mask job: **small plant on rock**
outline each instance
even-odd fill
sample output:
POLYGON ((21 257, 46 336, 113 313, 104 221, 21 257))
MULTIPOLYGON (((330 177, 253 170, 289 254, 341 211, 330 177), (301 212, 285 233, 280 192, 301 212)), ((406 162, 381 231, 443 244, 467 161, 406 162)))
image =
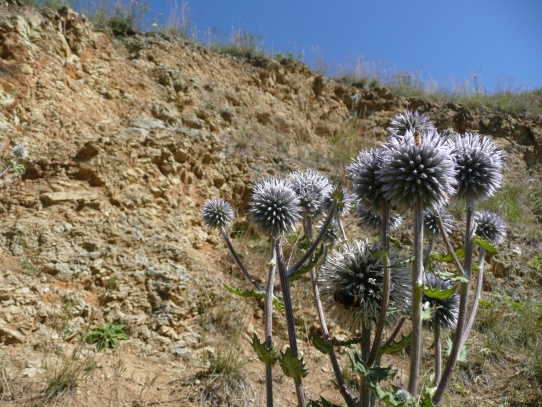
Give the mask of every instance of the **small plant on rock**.
POLYGON ((126 340, 130 337, 124 332, 125 324, 114 324, 110 322, 105 325, 101 324, 97 328, 93 329, 87 337, 86 342, 90 344, 96 344, 97 351, 102 351, 107 348, 116 349, 119 345, 118 340, 126 340))

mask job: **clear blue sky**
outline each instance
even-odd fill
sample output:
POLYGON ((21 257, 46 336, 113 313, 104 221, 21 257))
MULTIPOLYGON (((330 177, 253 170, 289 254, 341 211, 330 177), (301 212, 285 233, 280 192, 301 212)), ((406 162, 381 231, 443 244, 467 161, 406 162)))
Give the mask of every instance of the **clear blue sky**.
MULTIPOLYGON (((219 32, 227 39, 233 30, 244 30, 261 38, 268 52, 303 54, 305 62, 312 64, 316 57, 323 57, 332 71, 339 65, 351 69, 360 55, 369 66, 381 73, 402 70, 433 80, 448 88, 467 79, 472 86, 474 74, 485 91, 492 92, 500 86, 526 90, 542 87, 542 0, 290 0, 189 0, 190 18, 200 38, 210 29, 219 32)), ((155 14, 169 12, 172 0, 152 0, 148 3, 155 14)), ((176 0, 179 7, 183 0, 176 0)))

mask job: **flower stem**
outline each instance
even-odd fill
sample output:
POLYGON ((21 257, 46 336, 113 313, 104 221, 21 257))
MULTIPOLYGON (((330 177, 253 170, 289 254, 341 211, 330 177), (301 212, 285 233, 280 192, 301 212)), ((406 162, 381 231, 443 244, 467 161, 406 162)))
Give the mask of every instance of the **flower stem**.
POLYGON ((419 368, 421 360, 422 322, 422 306, 421 302, 422 298, 423 282, 423 210, 421 201, 418 199, 414 205, 414 259, 412 277, 412 334, 410 360, 410 373, 408 386, 408 390, 411 395, 415 397, 418 393, 419 373, 419 368))
MULTIPOLYGON (((454 366, 457 361, 462 347, 466 340, 465 329, 469 288, 469 282, 462 282, 460 286, 460 300, 457 326, 455 331, 453 345, 443 373, 442 378, 432 399, 434 404, 438 405, 441 401, 447 386, 449 383, 454 366)), ((464 276, 470 279, 471 275, 473 250, 474 232, 474 200, 471 194, 467 194, 466 201, 466 228, 464 249, 465 253, 463 269, 465 273, 464 276)))
MULTIPOLYGON (((274 250, 278 268, 282 292, 289 339, 290 348, 294 357, 298 357, 298 351, 296 338, 292 304, 289 283, 287 277, 287 270, 284 262, 284 258, 282 250, 281 237, 279 236, 274 236, 273 239, 274 250)), ((296 393, 299 407, 306 407, 306 399, 301 379, 295 381, 296 393)))
POLYGON ((441 335, 441 331, 439 323, 435 320, 433 323, 434 345, 435 354, 435 384, 437 385, 440 381, 442 370, 442 352, 441 335))
POLYGON ((250 281, 256 289, 262 292, 264 291, 261 287, 253 278, 247 270, 239 257, 232 244, 223 226, 220 230, 222 235, 225 240, 227 245, 235 260, 238 265, 242 271, 245 275, 250 281))
POLYGON ((475 320, 481 296, 483 282, 484 272, 484 267, 485 263, 484 259, 486 251, 484 248, 481 248, 479 257, 478 266, 479 271, 478 276, 472 307, 466 325, 464 333, 463 340, 461 347, 463 347, 469 335, 475 320))
MULTIPOLYGON (((362 355, 362 359, 365 363, 368 359, 371 348, 371 326, 370 322, 368 323, 363 320, 362 325, 362 340, 361 345, 362 355)), ((360 407, 370 407, 371 401, 371 392, 369 388, 366 384, 367 379, 363 375, 360 381, 360 407)))
MULTIPOLYGON (((272 337, 273 306, 274 290, 274 284, 276 269, 276 255, 274 249, 272 258, 269 264, 269 272, 265 300, 265 347, 269 352, 273 346, 272 337)), ((273 407, 273 387, 272 364, 272 363, 266 363, 266 395, 267 407, 273 407)))

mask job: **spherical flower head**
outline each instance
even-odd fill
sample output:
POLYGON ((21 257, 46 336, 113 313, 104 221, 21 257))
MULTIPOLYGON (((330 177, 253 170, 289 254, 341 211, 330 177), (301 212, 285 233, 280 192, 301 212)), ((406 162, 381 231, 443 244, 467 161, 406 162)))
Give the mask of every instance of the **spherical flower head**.
MULTIPOLYGON (((337 212, 341 218, 347 215, 351 210, 354 204, 355 200, 354 196, 343 186, 339 186, 342 198, 338 203, 337 208, 337 212)), ((333 201, 333 189, 324 199, 323 203, 324 211, 327 212, 331 209, 333 201)))
POLYGON ((391 136, 397 136, 402 137, 408 132, 418 131, 425 132, 435 129, 434 124, 425 113, 420 114, 418 111, 406 111, 401 114, 397 114, 388 127, 388 131, 391 136))
POLYGON ((12 150, 12 153, 16 158, 21 159, 25 158, 27 155, 27 149, 21 144, 14 146, 12 150))
POLYGON ((420 202, 423 208, 443 206, 448 200, 448 196, 454 192, 454 163, 450 154, 449 145, 437 132, 425 132, 419 145, 416 141, 413 133, 409 132, 402 138, 390 139, 384 146, 383 162, 382 167, 378 172, 384 196, 393 204, 404 209, 410 209, 415 202, 420 202))
MULTIPOLYGON (((455 293, 448 298, 444 300, 429 297, 425 294, 422 294, 422 303, 424 307, 430 307, 432 310, 432 318, 428 321, 423 321, 428 325, 433 326, 436 322, 442 329, 452 329, 456 327, 458 318, 459 304, 459 295, 455 293)), ((425 273, 424 278, 424 285, 432 290, 440 287, 440 290, 445 290, 452 287, 453 283, 443 280, 431 273, 425 273)))
MULTIPOLYGON (((359 221, 360 226, 375 232, 380 230, 381 220, 382 219, 380 214, 370 210, 368 211, 358 206, 356 208, 356 215, 359 221)), ((389 226, 390 230, 395 231, 399 228, 403 221, 403 217, 398 214, 394 213, 389 215, 389 226)))
POLYGON ((424 218, 423 223, 425 232, 431 237, 435 237, 439 236, 441 232, 440 232, 437 219, 437 214, 440 216, 446 235, 451 235, 454 228, 454 219, 452 215, 451 215, 442 208, 437 209, 431 209, 424 213, 424 218))
POLYGON ((231 225, 234 217, 234 211, 231 205, 227 202, 221 199, 213 199, 206 202, 201 212, 201 216, 205 224, 209 227, 215 229, 225 228, 231 225))
POLYGON ((254 188, 253 195, 249 211, 250 218, 260 231, 269 235, 274 236, 284 235, 293 231, 296 227, 302 212, 301 203, 300 199, 294 191, 288 181, 281 179, 269 179, 257 184, 254 188))
POLYGON ((294 191, 300 198, 301 206, 306 214, 311 217, 317 217, 321 215, 324 209, 324 199, 332 192, 333 187, 328 178, 318 172, 308 168, 305 172, 298 171, 293 173, 289 176, 289 180, 294 191))
MULTIPOLYGON (((366 241, 354 241, 343 246, 342 250, 333 251, 329 256, 320 273, 319 282, 323 306, 333 320, 343 327, 354 331, 359 330, 364 322, 368 324, 375 323, 379 317, 382 298, 383 276, 383 263, 382 258, 373 256, 374 251, 381 249, 378 243, 370 244, 366 241)), ((411 279, 409 268, 399 266, 391 269, 391 287, 389 309, 394 311, 388 313, 386 322, 392 325, 396 323, 401 316, 409 312, 410 305, 411 279)), ((399 259, 396 252, 392 251, 389 256, 389 264, 397 264, 399 259)))
POLYGON ((371 210, 379 212, 382 205, 388 203, 383 193, 381 178, 379 172, 382 166, 382 150, 369 149, 360 152, 356 159, 354 159, 352 164, 346 168, 350 171, 348 177, 352 182, 352 187, 354 195, 356 199, 356 205, 366 210, 371 210))
POLYGON ((484 210, 485 211, 475 212, 474 221, 476 225, 475 234, 495 246, 501 245, 506 240, 506 231, 507 227, 505 222, 497 214, 484 210))
POLYGON ((459 197, 471 196, 474 200, 483 200, 492 196, 501 185, 504 154, 489 137, 476 134, 467 133, 457 137, 452 153, 455 160, 455 164, 457 183, 457 192, 459 197))

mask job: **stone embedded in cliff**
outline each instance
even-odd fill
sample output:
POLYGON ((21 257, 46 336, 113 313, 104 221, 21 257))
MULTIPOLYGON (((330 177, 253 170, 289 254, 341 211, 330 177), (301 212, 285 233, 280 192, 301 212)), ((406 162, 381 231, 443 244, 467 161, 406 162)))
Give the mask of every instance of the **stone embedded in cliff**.
POLYGON ((2 343, 6 345, 22 343, 24 342, 24 335, 18 331, 14 329, 11 329, 5 326, 0 325, 0 343, 2 343))

